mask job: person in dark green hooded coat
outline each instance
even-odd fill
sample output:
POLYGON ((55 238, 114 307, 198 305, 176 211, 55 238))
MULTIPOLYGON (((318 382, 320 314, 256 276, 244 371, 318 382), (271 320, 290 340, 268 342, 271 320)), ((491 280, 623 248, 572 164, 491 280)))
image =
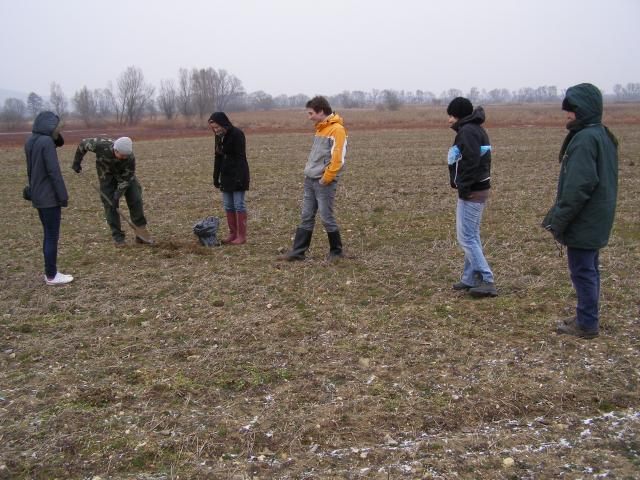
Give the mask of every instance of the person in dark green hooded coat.
POLYGON ((618 163, 618 143, 616 138, 602 122, 603 106, 602 93, 593 85, 585 83, 568 88, 561 107, 566 113, 568 134, 563 143, 560 154, 560 172, 556 200, 542 222, 544 228, 551 232, 556 240, 567 247, 568 265, 572 282, 578 298, 575 316, 559 321, 556 332, 587 338, 597 337, 599 330, 599 311, 598 306, 600 291, 599 250, 607 245, 614 220, 617 197, 618 163))

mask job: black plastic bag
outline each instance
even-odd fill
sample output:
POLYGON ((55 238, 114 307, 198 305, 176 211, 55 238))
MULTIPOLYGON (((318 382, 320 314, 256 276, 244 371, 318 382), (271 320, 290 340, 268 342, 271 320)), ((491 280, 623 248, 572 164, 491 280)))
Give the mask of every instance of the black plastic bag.
POLYGON ((198 238, 201 244, 205 246, 220 246, 220 242, 217 238, 217 233, 220 223, 220 219, 217 217, 208 217, 201 220, 193 226, 193 232, 198 238))

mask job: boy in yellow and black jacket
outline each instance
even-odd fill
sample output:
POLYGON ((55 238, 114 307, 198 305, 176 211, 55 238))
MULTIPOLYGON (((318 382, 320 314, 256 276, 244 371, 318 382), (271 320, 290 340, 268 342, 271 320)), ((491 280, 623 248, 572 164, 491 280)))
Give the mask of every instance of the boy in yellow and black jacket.
POLYGON ((292 249, 279 258, 286 261, 304 260, 306 251, 310 245, 315 222, 316 213, 319 213, 324 227, 327 232, 330 248, 327 260, 334 260, 343 256, 340 232, 333 211, 338 181, 343 171, 347 146, 347 132, 344 127, 342 118, 333 112, 329 103, 325 97, 317 96, 307 102, 306 106, 309 119, 315 123, 316 131, 313 144, 304 170, 305 178, 301 219, 301 223, 297 228, 292 249))

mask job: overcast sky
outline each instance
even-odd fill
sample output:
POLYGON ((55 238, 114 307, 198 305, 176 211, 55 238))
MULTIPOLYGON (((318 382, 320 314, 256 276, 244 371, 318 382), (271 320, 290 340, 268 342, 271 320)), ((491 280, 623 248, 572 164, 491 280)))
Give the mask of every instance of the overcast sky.
POLYGON ((177 79, 178 68, 209 67, 226 70, 240 78, 247 92, 263 90, 271 94, 334 94, 346 90, 396 89, 427 90, 439 95, 444 89, 457 88, 467 92, 470 87, 515 89, 526 86, 555 85, 561 89, 586 80, 611 93, 614 83, 640 82, 640 0, 284 0, 117 0, 103 1, 81 0, 0 0, 0 88, 48 95, 50 82, 57 81, 69 96, 84 85, 92 89, 104 87, 130 65, 141 66, 147 81, 157 87, 161 79, 177 79))

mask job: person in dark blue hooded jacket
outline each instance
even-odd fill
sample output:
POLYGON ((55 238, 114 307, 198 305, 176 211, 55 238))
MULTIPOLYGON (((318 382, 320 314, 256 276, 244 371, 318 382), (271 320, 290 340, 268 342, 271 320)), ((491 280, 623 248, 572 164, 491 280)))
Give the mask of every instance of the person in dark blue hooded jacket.
POLYGON ((33 207, 37 209, 44 230, 43 251, 45 263, 45 273, 44 280, 47 285, 56 285, 65 284, 73 281, 73 277, 62 273, 57 270, 57 248, 59 237, 61 218, 61 208, 68 205, 68 195, 61 172, 56 151, 56 146, 62 146, 64 142, 59 130, 59 117, 50 111, 40 112, 34 121, 31 135, 25 144, 25 150, 29 188, 29 196, 33 207))

